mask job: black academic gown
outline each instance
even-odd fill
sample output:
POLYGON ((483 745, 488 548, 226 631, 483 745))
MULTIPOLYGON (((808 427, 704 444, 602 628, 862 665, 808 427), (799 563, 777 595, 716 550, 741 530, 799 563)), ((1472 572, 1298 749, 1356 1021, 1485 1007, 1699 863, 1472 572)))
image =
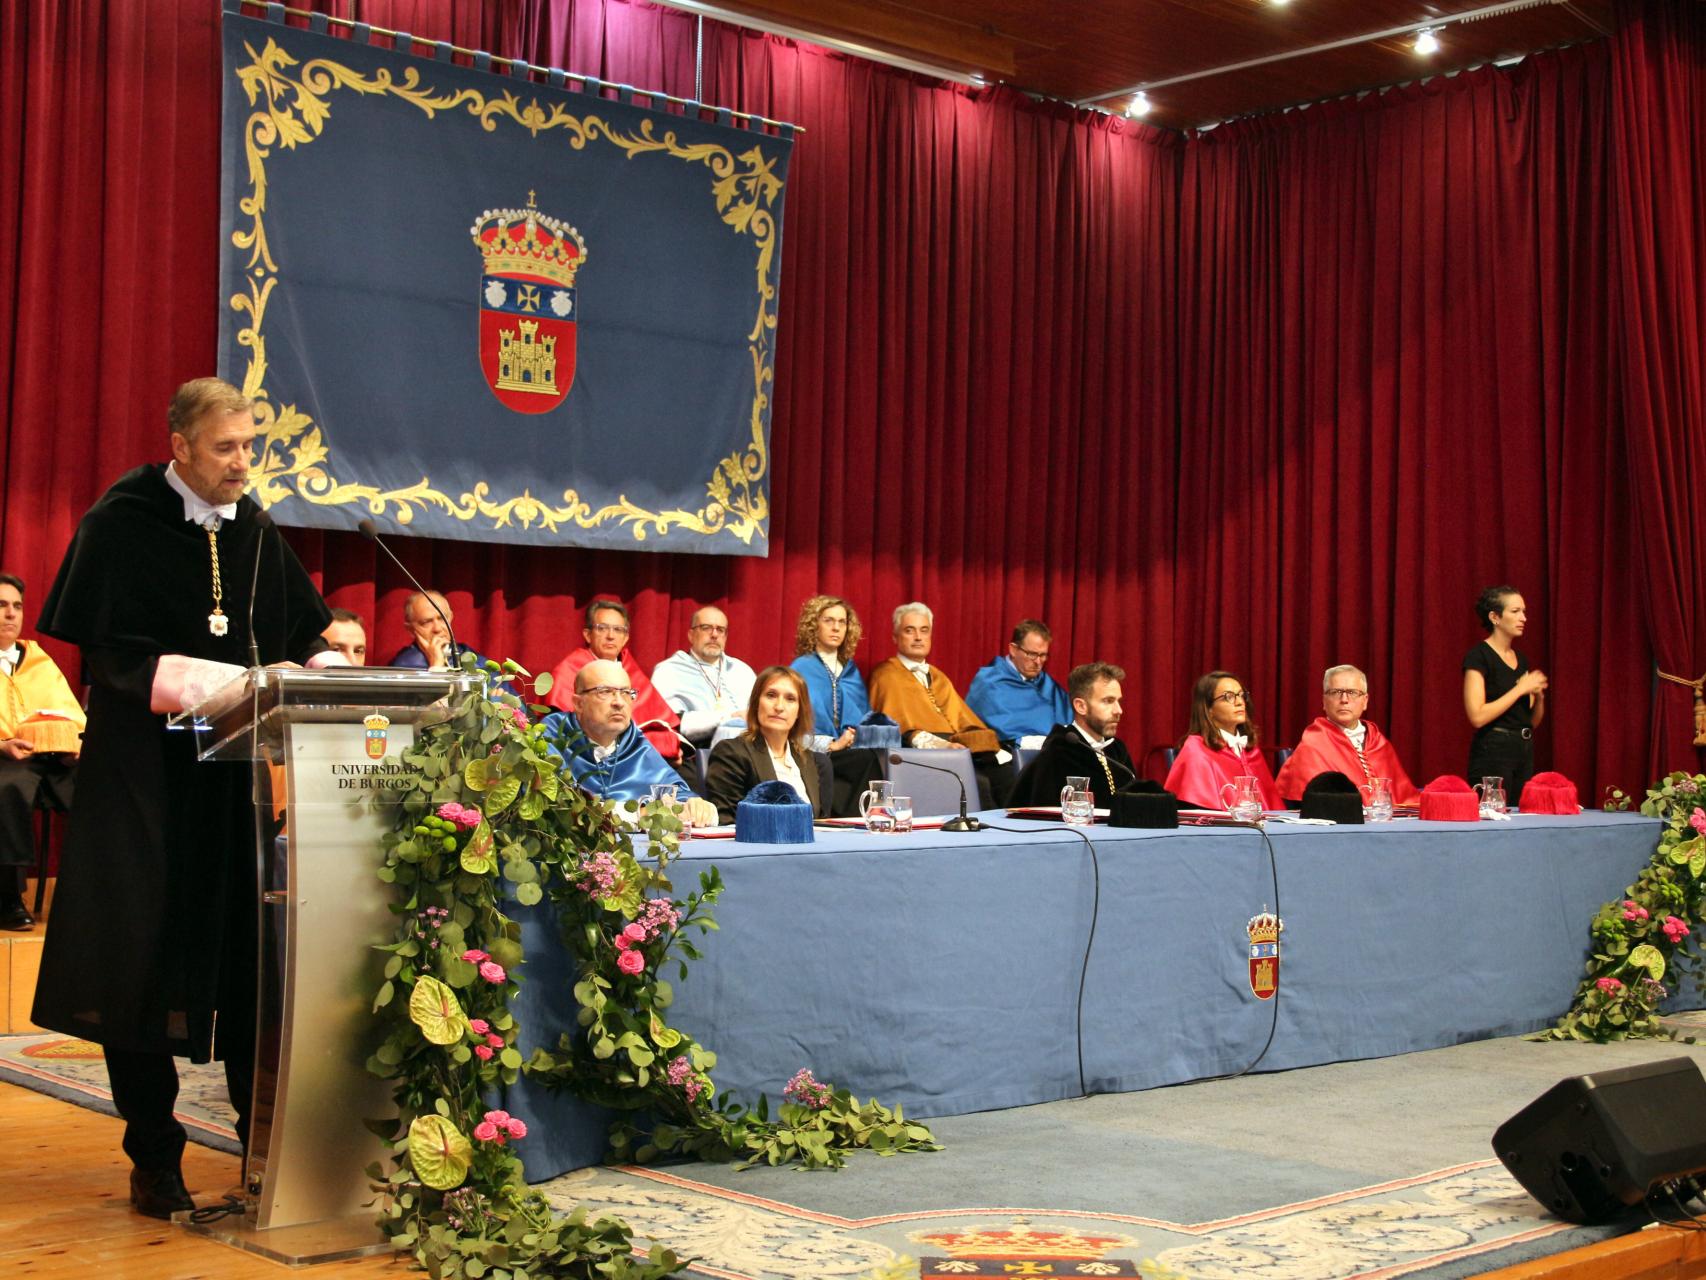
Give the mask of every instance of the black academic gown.
POLYGON ((1111 767, 1105 772, 1096 753, 1072 725, 1057 725, 1052 729, 1039 753, 1019 776, 1007 803, 1012 806, 1058 806, 1067 777, 1089 776, 1096 807, 1108 808, 1112 791, 1128 787, 1137 777, 1129 752, 1122 742, 1114 738, 1105 751, 1111 767), (1107 778, 1111 771, 1114 787, 1110 789, 1107 778))
POLYGON ((182 502, 157 463, 127 473, 84 515, 45 603, 39 631, 80 646, 90 690, 88 729, 32 1015, 39 1025, 125 1050, 174 1053, 201 1061, 224 1054, 213 1025, 232 1035, 253 1036, 256 930, 255 814, 248 763, 198 763, 193 734, 165 730, 166 717, 149 711, 157 659, 171 653, 247 666, 249 585, 258 544, 262 552, 254 625, 263 663, 305 660, 326 647, 319 634, 331 618, 317 590, 282 538, 255 525, 256 505, 246 496, 217 534, 228 635, 211 635, 211 558, 206 531, 184 519, 182 502))

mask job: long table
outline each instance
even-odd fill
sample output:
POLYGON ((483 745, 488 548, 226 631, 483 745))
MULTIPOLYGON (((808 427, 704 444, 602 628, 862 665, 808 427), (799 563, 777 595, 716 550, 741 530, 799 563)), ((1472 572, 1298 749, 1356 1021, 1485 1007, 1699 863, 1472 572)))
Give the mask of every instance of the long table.
MULTIPOLYGON (((715 1083, 750 1101, 767 1092, 773 1102, 797 1068, 927 1117, 1076 1097, 1089 1092, 1136 1090, 1239 1071, 1255 1060, 1274 1031, 1259 1070, 1396 1054, 1542 1028, 1566 1008, 1587 956, 1587 924, 1599 904, 1618 895, 1650 857, 1660 826, 1641 816, 1592 812, 1468 825, 1401 820, 1380 826, 1325 827, 1267 823, 1267 830, 1207 826, 1166 832, 1095 827, 1087 844, 1060 825, 983 816, 1013 830, 892 836, 820 831, 810 847, 690 841, 672 876, 682 893, 713 863, 727 884, 702 959, 676 987, 672 1022, 718 1053, 715 1083), (1251 992, 1249 918, 1276 906, 1284 922, 1277 1000, 1259 1001, 1251 992)), ((527 1083, 508 1104, 529 1122, 528 1176, 539 1179, 601 1159, 605 1115, 527 1083)), ((523 1053, 574 1024, 573 969, 546 908, 524 919, 523 1053)))

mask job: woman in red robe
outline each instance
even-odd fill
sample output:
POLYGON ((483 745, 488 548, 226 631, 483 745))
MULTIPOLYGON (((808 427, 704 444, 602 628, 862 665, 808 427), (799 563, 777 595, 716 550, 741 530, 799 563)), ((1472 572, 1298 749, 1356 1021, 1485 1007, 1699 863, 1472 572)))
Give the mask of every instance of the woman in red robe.
POLYGON ((1248 717, 1248 696, 1240 680, 1229 672, 1213 671, 1199 678, 1193 689, 1189 729, 1179 749, 1165 785, 1187 805, 1220 810, 1228 807, 1221 787, 1244 775, 1256 778, 1264 809, 1280 810, 1284 806, 1265 758, 1257 744, 1258 731, 1248 717))

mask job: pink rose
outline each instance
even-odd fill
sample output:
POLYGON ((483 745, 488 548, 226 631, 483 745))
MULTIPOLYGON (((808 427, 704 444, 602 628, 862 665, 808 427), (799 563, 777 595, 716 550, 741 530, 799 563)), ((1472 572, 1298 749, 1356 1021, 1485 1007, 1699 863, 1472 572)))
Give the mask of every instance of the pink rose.
POLYGON ((516 1118, 511 1118, 507 1123, 507 1127, 510 1137, 518 1140, 527 1137, 527 1128, 524 1122, 516 1118))
POLYGON ((509 1112, 502 1110, 489 1110, 482 1119, 500 1126, 505 1125, 510 1119, 509 1112))
POLYGON ((502 1037, 494 1033, 487 1036, 487 1043, 491 1048, 500 1049, 504 1047, 505 1041, 502 1037))
POLYGON ((628 924, 622 931, 622 936, 628 939, 633 945, 645 942, 647 938, 647 931, 644 925, 636 921, 628 924))
POLYGON ((489 1061, 493 1056, 493 1049, 487 1045, 483 1044, 474 1047, 473 1053, 483 1061, 489 1061))
POLYGON ((625 953, 629 951, 633 944, 624 932, 616 935, 613 941, 613 945, 618 952, 625 953))
POLYGON ((618 967, 624 974, 633 975, 640 973, 645 968, 645 960, 641 953, 631 950, 624 950, 618 957, 618 967))
POLYGON ((476 1140, 486 1142, 497 1141, 501 1143, 503 1141, 498 1128, 493 1122, 486 1120, 477 1125, 472 1133, 476 1140))
POLYGON ((1644 921, 1650 917, 1647 910, 1631 900, 1626 900, 1624 904, 1623 919, 1627 921, 1636 922, 1644 921))
POLYGON ((487 1035, 490 1030, 489 1024, 485 1020, 476 1018, 470 1020, 469 1025, 471 1029, 475 1034, 483 1036, 487 1035))
POLYGON ((482 950, 474 949, 469 949, 462 952, 461 959, 469 964, 478 964, 489 959, 489 954, 482 950))
POLYGON ((1605 977, 1597 980, 1596 986, 1601 991, 1607 994, 1614 995, 1623 989, 1623 983, 1616 978, 1605 977))
POLYGON ((1690 817, 1690 825, 1697 833, 1706 834, 1706 809, 1696 807, 1690 817))
POLYGON ((506 974, 504 969, 501 965, 489 960, 485 960, 479 964, 478 970, 480 977, 489 983, 497 984, 505 982, 506 974))
POLYGON ((1669 940, 1674 944, 1679 943, 1690 934, 1690 929, 1686 922, 1673 915, 1666 918, 1662 927, 1669 940))

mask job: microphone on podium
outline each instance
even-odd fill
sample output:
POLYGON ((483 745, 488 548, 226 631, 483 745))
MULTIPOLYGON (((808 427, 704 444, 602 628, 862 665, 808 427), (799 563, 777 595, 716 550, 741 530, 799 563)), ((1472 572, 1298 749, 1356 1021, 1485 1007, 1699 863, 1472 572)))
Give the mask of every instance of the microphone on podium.
POLYGON ((391 550, 381 537, 373 520, 365 517, 356 527, 362 534, 376 544, 402 572, 407 579, 429 603, 445 624, 449 639, 446 661, 453 668, 459 664, 460 647, 456 641, 453 627, 449 617, 439 605, 431 592, 427 590, 401 560, 391 550))
POLYGON ((263 665, 258 646, 255 628, 255 611, 260 563, 268 530, 276 527, 269 512, 257 506, 252 520, 259 531, 252 569, 251 583, 247 609, 247 628, 251 666, 257 668, 263 665))
POLYGON ((891 751, 888 757, 890 765, 904 765, 923 768, 946 774, 954 779, 959 787, 959 816, 942 824, 941 830, 947 832, 975 832, 983 829, 983 825, 977 818, 968 816, 966 787, 963 780, 957 771, 903 757, 899 752, 891 751))

